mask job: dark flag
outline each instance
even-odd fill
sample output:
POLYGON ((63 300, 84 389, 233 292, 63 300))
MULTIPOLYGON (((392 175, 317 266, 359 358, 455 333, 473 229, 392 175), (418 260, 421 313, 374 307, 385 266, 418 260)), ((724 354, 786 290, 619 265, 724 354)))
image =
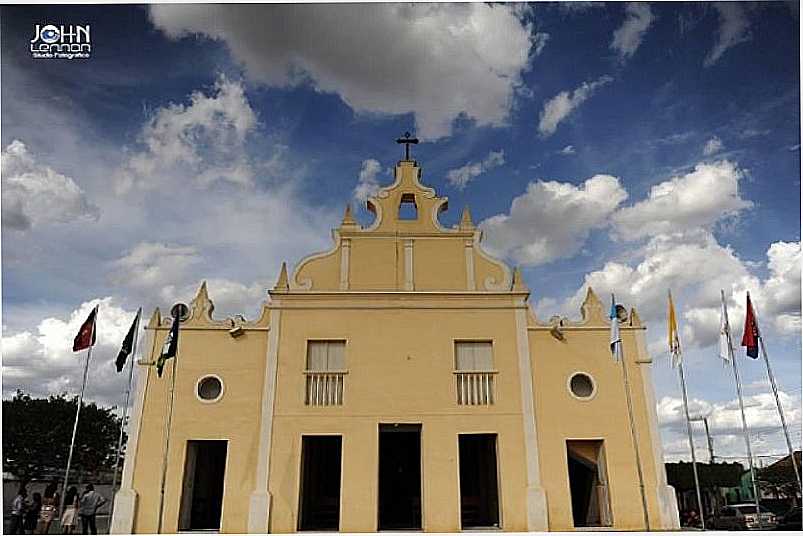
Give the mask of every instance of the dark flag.
POLYGON ((78 333, 74 339, 73 351, 76 352, 86 349, 95 344, 96 340, 96 332, 95 325, 98 306, 95 306, 90 313, 85 321, 81 326, 78 333))
POLYGON ((173 319, 170 331, 165 340, 162 348, 161 353, 156 362, 157 371, 157 375, 161 377, 166 360, 175 357, 177 352, 179 329, 179 317, 177 314, 173 319))
POLYGON ((128 357, 133 352, 134 343, 141 313, 141 309, 139 309, 131 326, 123 342, 115 362, 118 373, 122 371, 128 357))
POLYGON ((759 342, 759 332, 754 312, 752 306, 749 294, 747 294, 747 309, 745 321, 743 338, 740 345, 747 347, 747 355, 752 358, 757 359, 759 354, 758 346, 759 342))

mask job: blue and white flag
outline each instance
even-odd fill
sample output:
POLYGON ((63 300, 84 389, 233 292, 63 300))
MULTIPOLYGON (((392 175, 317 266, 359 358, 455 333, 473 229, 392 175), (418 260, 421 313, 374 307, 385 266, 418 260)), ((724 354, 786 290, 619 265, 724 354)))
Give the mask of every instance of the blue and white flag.
POLYGON ((610 336, 610 348, 614 360, 618 362, 622 356, 622 342, 619 327, 619 320, 616 311, 616 307, 614 295, 612 293, 612 298, 610 314, 611 327, 610 336))

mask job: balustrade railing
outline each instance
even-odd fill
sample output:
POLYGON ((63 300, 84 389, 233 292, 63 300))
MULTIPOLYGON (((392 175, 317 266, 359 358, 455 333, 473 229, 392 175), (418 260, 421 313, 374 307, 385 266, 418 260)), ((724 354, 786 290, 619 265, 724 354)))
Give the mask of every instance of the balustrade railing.
POLYGON ((343 404, 344 382, 346 371, 328 371, 324 372, 314 371, 305 371, 306 380, 305 391, 305 405, 312 406, 331 406, 343 404))
POLYGON ((457 405, 491 405, 495 403, 495 391, 494 387, 496 371, 454 371, 456 383, 457 401, 457 405))

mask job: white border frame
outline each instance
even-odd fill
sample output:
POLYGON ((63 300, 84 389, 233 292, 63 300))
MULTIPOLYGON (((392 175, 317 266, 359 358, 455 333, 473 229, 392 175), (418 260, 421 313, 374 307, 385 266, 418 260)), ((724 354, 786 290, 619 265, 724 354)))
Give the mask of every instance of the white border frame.
POLYGON ((575 399, 583 402, 587 402, 592 400, 596 397, 598 390, 596 381, 591 373, 583 370, 575 370, 568 375, 566 385, 570 395, 575 399), (592 390, 591 394, 585 397, 582 397, 574 393, 571 387, 571 382, 574 377, 583 374, 590 380, 592 386, 592 390))
POLYGON ((219 402, 223 398, 225 394, 225 385, 222 378, 218 375, 214 373, 209 373, 201 376, 195 383, 195 387, 194 391, 196 399, 200 402, 204 404, 211 404, 219 402), (201 397, 199 393, 199 389, 201 382, 208 378, 215 378, 220 382, 221 390, 219 394, 216 398, 212 399, 205 399, 201 397))

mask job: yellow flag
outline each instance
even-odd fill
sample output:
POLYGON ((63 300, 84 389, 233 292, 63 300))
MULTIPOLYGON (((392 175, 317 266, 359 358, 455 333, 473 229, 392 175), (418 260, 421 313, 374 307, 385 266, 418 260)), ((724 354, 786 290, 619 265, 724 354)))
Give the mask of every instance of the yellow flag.
POLYGON ((668 343, 670 352, 672 355, 672 365, 673 367, 677 366, 681 358, 681 354, 679 336, 675 311, 671 293, 669 290, 668 301, 668 343))

